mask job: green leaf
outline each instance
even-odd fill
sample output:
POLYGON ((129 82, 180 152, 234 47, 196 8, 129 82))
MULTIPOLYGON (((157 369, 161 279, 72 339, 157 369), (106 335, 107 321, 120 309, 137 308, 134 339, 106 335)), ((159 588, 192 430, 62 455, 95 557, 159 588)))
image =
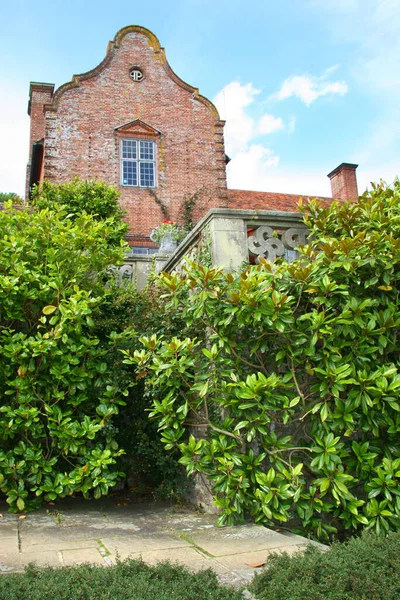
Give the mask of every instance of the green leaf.
POLYGON ((53 305, 46 305, 42 310, 43 314, 48 315, 49 315, 56 311, 57 307, 53 305))
POLYGON ((23 511, 25 507, 25 503, 23 499, 19 497, 16 502, 17 506, 20 511, 23 511))
POLYGON ((322 422, 326 421, 329 415, 329 411, 327 403, 324 403, 320 411, 320 417, 322 422))

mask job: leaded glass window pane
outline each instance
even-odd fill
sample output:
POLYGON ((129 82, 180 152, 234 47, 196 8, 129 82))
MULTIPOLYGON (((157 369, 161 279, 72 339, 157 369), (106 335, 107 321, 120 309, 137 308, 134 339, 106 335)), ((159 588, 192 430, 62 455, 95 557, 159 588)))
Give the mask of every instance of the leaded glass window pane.
POLYGON ((131 140, 127 139, 122 141, 122 158, 125 159, 136 159, 137 157, 137 145, 136 140, 131 140))
POLYGON ((136 161, 129 161, 125 160, 127 161, 123 161, 123 185, 134 186, 138 186, 137 175, 137 165, 136 161))
POLYGON ((154 160, 154 144, 153 142, 145 141, 140 141, 140 160, 154 160))
POLYGON ((155 152, 155 143, 152 141, 143 140, 121 139, 121 184, 125 186, 156 187, 155 152))
POLYGON ((145 187, 154 187, 154 163, 150 162, 140 162, 140 186, 145 187))

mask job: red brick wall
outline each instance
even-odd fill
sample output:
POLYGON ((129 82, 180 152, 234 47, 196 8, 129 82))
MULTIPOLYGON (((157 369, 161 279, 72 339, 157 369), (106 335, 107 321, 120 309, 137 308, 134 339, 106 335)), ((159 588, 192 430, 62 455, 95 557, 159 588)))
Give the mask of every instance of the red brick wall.
POLYGON ((182 222, 180 207, 183 200, 199 192, 193 216, 198 220, 211 208, 226 205, 227 198, 223 133, 224 122, 220 121, 215 107, 207 100, 199 95, 197 90, 181 81, 171 70, 155 36, 141 27, 131 26, 120 31, 109 45, 106 57, 101 64, 89 73, 74 77, 73 81, 61 87, 55 94, 52 104, 46 107, 44 177, 55 182, 66 182, 75 177, 100 179, 118 187, 121 193, 121 203, 129 212, 130 230, 138 234, 148 234, 162 219, 162 212, 146 189, 120 186, 119 136, 115 129, 138 118, 161 132, 156 138, 157 150, 158 187, 154 190, 161 201, 168 207, 171 219, 182 222), (132 82, 129 73, 131 66, 140 66, 145 76, 141 82, 132 82))
POLYGON ((30 174, 30 163, 32 152, 32 147, 34 143, 44 138, 45 134, 45 117, 43 108, 45 104, 50 102, 52 98, 52 94, 54 87, 52 84, 31 83, 30 88, 30 96, 28 110, 30 117, 30 130, 29 153, 26 182, 26 197, 28 197, 28 190, 30 174))

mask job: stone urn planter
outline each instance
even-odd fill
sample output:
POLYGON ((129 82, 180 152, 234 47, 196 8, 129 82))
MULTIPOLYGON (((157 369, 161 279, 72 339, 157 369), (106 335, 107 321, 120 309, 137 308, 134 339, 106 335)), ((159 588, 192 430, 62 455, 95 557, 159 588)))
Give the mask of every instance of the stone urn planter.
POLYGON ((160 254, 167 255, 171 254, 177 249, 178 243, 173 237, 173 232, 165 232, 161 238, 153 239, 155 231, 153 230, 150 235, 150 239, 156 243, 159 243, 159 248, 158 253, 160 254))

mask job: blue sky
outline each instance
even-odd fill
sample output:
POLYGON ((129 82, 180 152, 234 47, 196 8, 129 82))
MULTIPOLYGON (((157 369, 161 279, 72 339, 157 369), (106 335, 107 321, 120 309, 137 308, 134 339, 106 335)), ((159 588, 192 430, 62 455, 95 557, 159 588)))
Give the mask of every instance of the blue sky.
POLYGON ((342 162, 359 163, 358 176, 360 194, 371 181, 383 179, 390 183, 400 170, 400 2, 395 0, 170 0, 147 2, 90 0, 14 1, 1 4, 0 13, 2 32, 0 48, 0 191, 14 191, 23 195, 25 170, 28 154, 29 119, 27 113, 29 81, 52 82, 57 87, 70 80, 72 75, 90 70, 104 58, 107 43, 121 27, 131 24, 142 25, 153 31, 165 48, 169 63, 178 75, 216 103, 222 118, 226 119, 226 150, 232 160, 228 168, 228 186, 235 188, 317 195, 331 195, 327 174, 342 162))

